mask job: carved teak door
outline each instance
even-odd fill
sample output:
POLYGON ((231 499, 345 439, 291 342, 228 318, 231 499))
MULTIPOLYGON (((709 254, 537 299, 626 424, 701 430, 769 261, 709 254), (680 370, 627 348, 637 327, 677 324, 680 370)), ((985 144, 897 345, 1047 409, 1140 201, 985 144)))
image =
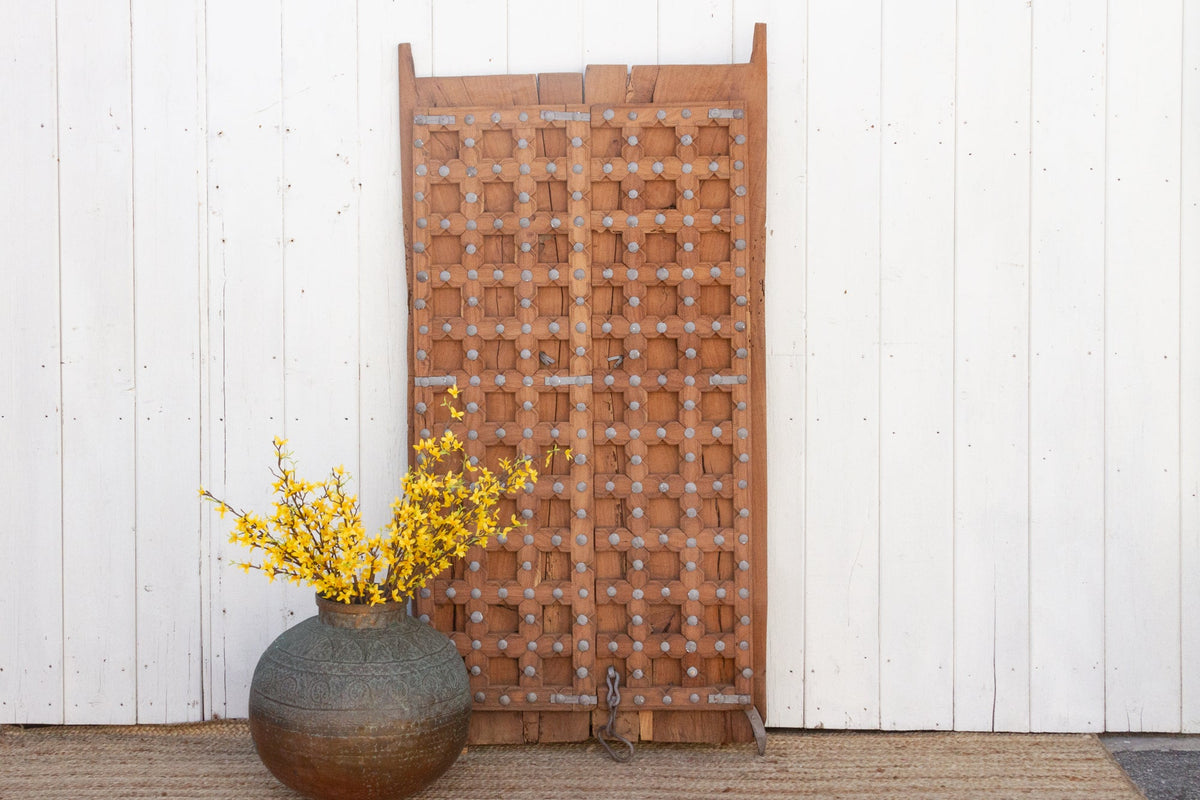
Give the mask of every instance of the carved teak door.
POLYGON ((417 82, 405 106, 411 320, 412 430, 423 437, 451 428, 464 440, 468 456, 488 464, 520 454, 534 457, 542 476, 534 489, 507 502, 526 527, 473 553, 419 594, 415 613, 451 635, 465 659, 475 700, 472 738, 475 742, 580 740, 608 717, 608 676, 619 679, 618 731, 631 738, 717 741, 749 739, 762 695, 762 509, 755 357, 758 304, 753 279, 751 203, 755 180, 746 103, 730 99, 687 102, 545 103, 545 92, 527 102, 455 103, 417 82), (464 420, 452 421, 441 402, 449 385, 458 385, 464 420))

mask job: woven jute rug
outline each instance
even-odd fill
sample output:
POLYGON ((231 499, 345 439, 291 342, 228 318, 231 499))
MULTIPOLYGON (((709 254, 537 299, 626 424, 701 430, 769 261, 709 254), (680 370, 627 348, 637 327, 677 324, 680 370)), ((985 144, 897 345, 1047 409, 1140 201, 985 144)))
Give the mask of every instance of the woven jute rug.
MULTIPOLYGON (((753 745, 639 744, 634 761, 622 765, 609 760, 597 744, 471 747, 439 781, 418 796, 423 800, 546 800, 553 798, 636 798, 640 800, 723 798, 742 800, 769 798, 930 798, 950 800, 1025 798, 1133 799, 1142 797, 1095 736, 946 733, 846 733, 771 731, 766 755, 759 757, 753 745)), ((0 728, 0 798, 7 800, 162 798, 230 799, 299 797, 275 781, 257 759, 244 722, 234 721, 175 726, 0 728)))

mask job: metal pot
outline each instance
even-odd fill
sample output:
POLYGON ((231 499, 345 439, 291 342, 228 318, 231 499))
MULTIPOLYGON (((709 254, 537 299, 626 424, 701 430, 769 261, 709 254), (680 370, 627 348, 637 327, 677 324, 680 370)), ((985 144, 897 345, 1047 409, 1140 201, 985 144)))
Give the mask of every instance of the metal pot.
POLYGON ((409 616, 403 604, 347 605, 317 597, 318 614, 285 631, 264 652, 255 671, 250 691, 249 726, 260 759, 281 782, 316 800, 387 800, 409 796, 435 780, 455 761, 466 743, 471 706, 467 672, 454 644, 444 634, 409 616))

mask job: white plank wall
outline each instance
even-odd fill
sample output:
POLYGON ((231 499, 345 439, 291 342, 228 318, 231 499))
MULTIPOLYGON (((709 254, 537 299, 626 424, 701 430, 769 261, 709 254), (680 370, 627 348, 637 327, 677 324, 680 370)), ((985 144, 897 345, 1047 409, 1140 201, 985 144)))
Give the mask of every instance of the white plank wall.
POLYGON ((954 312, 955 18, 953 0, 931 0, 910 6, 885 5, 882 31, 880 269, 880 612, 880 723, 889 729, 949 728, 953 719, 954 678, 953 373, 945 368, 953 359, 954 312))
POLYGON ((879 511, 880 93, 880 3, 860 2, 810 4, 808 31, 807 295, 806 452, 809 457, 805 488, 805 624, 805 723, 814 727, 879 728, 879 511), (812 454, 820 453, 820 468, 813 469, 812 454))
POLYGON ((0 480, 10 490, 0 538, 0 723, 162 723, 244 715, 254 662, 271 638, 313 609, 311 593, 232 568, 227 525, 194 497, 200 483, 248 508, 267 506, 272 436, 289 436, 305 473, 315 478, 339 463, 356 473, 368 525, 382 524, 406 459, 406 329, 396 44, 411 41, 418 75, 580 71, 586 64, 719 63, 748 58, 754 21, 769 23, 767 347, 769 515, 768 725, 843 728, 1200 732, 1200 128, 1200 0, 998 3, 783 0, 366 0, 57 2, 0 9, 0 279, 0 480))
POLYGON ((1028 585, 1028 433, 1030 6, 1014 2, 960 5, 958 12, 957 69, 954 309, 954 488, 955 522, 954 559, 955 728, 966 730, 1026 730, 1029 724, 1028 585))
MULTIPOLYGON (((1181 260, 1180 299, 1181 442, 1180 463, 1181 531, 1182 727, 1184 731, 1200 732, 1200 354, 1194 344, 1200 340, 1200 136, 1184 135, 1182 145, 1180 256, 1181 260)), ((1184 7, 1181 131, 1200 131, 1200 1, 1186 0, 1184 7)))
POLYGON ((0 722, 63 722, 62 531, 61 418, 58 214, 58 143, 56 21, 50 4, 16 17, 8 5, 0 15, 0 53, 4 53, 0 77, 0 97, 22 113, 0 113, 0 136, 7 155, 0 163, 0 269, 7 285, 0 301, 0 485, 17 489, 7 493, 8 507, 0 533, 0 631, 0 722))
POLYGON ((1180 190, 1182 42, 1180 38, 1181 2, 1141 3, 1121 0, 1109 4, 1107 87, 1105 410, 1105 512, 1106 534, 1105 585, 1106 724, 1109 728, 1134 731, 1176 729, 1181 725, 1180 424, 1180 190))
POLYGON ((1029 430, 1030 725, 1033 730, 1102 730, 1104 709, 1103 616, 1096 611, 1104 608, 1104 207, 1105 153, 1104 96, 1106 22, 1103 7, 1085 2, 1037 7, 1033 17, 1033 58, 1030 211, 1029 430))
POLYGON ((199 60, 203 19, 200 5, 166 5, 149 0, 131 3, 133 162, 134 347, 136 376, 135 414, 136 575, 137 721, 164 722, 202 718, 201 546, 195 497, 200 480, 199 289, 203 183, 198 167, 203 145, 199 60))
POLYGON ((59 222, 62 407, 62 541, 64 696, 66 720, 79 723, 131 723, 137 715, 136 634, 137 609, 135 511, 135 329, 132 198, 131 29, 129 4, 65 1, 57 5, 59 163, 59 222))

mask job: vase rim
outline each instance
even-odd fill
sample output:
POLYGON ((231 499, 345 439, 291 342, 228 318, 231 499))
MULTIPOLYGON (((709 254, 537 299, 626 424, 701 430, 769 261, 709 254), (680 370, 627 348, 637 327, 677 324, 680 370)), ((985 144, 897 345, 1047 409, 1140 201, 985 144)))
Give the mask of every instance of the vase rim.
POLYGON ((336 627, 355 628, 382 628, 394 623, 401 618, 407 616, 407 603, 389 600, 379 604, 349 604, 323 597, 319 593, 315 595, 320 622, 336 627))

